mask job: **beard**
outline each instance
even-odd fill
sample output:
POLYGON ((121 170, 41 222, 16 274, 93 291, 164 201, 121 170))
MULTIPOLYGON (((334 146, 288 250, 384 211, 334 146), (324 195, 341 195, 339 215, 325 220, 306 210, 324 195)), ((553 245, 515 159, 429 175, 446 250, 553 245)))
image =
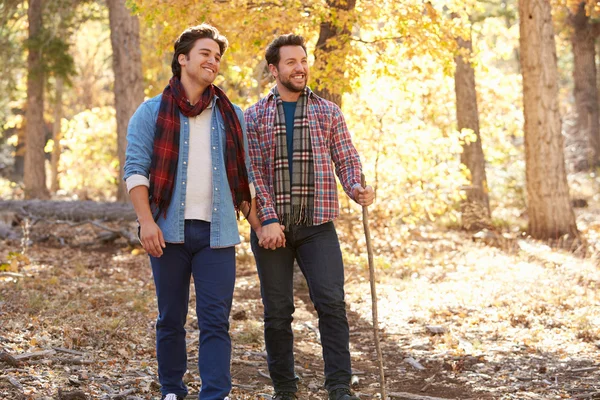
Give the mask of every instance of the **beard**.
POLYGON ((296 84, 292 83, 291 79, 290 78, 286 79, 280 79, 280 83, 291 92, 299 93, 303 91, 304 91, 308 77, 308 74, 304 76, 306 77, 304 81, 300 86, 296 84))

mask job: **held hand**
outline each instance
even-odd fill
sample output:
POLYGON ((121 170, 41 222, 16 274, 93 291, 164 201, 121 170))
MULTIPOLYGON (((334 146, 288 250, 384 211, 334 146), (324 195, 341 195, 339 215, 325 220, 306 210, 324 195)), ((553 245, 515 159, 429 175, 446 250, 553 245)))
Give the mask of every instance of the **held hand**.
POLYGON ((366 188, 361 187, 363 186, 358 186, 353 189, 353 195, 356 202, 363 207, 368 206, 372 204, 375 196, 373 188, 367 184, 366 188))
POLYGON ((257 235, 259 239, 259 245, 264 248, 274 250, 279 247, 284 247, 286 242, 285 240, 284 227, 285 226, 274 223, 272 223, 261 227, 260 232, 256 231, 257 235))
POLYGON ((140 240, 144 249, 152 256, 156 257, 160 257, 163 253, 162 249, 166 247, 162 232, 158 226, 154 221, 151 221, 140 225, 140 240))

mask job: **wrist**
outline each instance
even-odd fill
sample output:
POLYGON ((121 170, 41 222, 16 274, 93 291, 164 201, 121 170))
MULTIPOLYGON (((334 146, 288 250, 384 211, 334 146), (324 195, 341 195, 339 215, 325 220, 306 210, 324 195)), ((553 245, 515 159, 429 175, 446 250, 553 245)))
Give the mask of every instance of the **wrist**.
POLYGON ((145 225, 150 224, 155 222, 151 215, 147 217, 138 218, 138 223, 141 225, 145 225))
POLYGON ((279 223, 279 220, 276 218, 271 218, 266 220, 261 223, 261 226, 266 227, 264 226, 270 225, 275 223, 279 223))

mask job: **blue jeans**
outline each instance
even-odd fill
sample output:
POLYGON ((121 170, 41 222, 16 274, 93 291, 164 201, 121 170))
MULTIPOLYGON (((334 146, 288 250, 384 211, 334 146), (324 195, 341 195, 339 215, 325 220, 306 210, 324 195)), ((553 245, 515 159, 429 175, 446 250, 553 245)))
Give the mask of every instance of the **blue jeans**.
POLYGON ((204 400, 223 400, 229 393, 231 389, 230 360, 231 356, 231 342, 229 334, 229 318, 235 281, 235 247, 214 249, 210 247, 210 222, 195 220, 185 220, 185 243, 181 244, 168 243, 160 258, 150 257, 157 296, 159 314, 156 326, 156 343, 159 379, 162 394, 174 393, 179 396, 187 397, 187 389, 182 379, 187 368, 186 335, 185 326, 189 299, 190 277, 194 278, 196 297, 196 308, 200 332, 198 366, 202 383, 200 398, 204 400))
POLYGON ((272 250, 259 247, 256 232, 251 232, 251 243, 261 284, 261 292, 264 308, 264 330, 269 370, 275 391, 297 392, 297 379, 294 370, 293 335, 291 324, 295 310, 293 296, 293 266, 295 258, 308 284, 310 297, 318 314, 325 369, 325 388, 330 391, 339 388, 349 388, 351 376, 351 365, 349 347, 349 328, 346 313, 344 297, 344 272, 342 256, 337 235, 333 222, 310 227, 292 226, 290 230, 285 232, 287 247, 272 250))

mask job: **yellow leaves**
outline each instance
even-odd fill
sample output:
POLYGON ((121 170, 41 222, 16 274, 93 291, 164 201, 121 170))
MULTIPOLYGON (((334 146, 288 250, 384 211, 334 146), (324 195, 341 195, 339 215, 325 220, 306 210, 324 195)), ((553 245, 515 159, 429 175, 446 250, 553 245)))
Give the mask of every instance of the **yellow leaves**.
POLYGON ((60 175, 60 187, 70 192, 75 192, 79 190, 85 190, 88 196, 99 198, 106 198, 114 192, 114 184, 118 176, 116 160, 116 139, 115 110, 111 107, 89 109, 78 114, 63 124, 63 136, 61 140, 61 145, 64 150, 61 156, 59 169, 64 172, 60 175))
POLYGON ((20 271, 24 266, 28 266, 31 263, 29 258, 26 255, 19 252, 9 252, 6 261, 0 264, 0 271, 11 272, 16 273, 20 271))

